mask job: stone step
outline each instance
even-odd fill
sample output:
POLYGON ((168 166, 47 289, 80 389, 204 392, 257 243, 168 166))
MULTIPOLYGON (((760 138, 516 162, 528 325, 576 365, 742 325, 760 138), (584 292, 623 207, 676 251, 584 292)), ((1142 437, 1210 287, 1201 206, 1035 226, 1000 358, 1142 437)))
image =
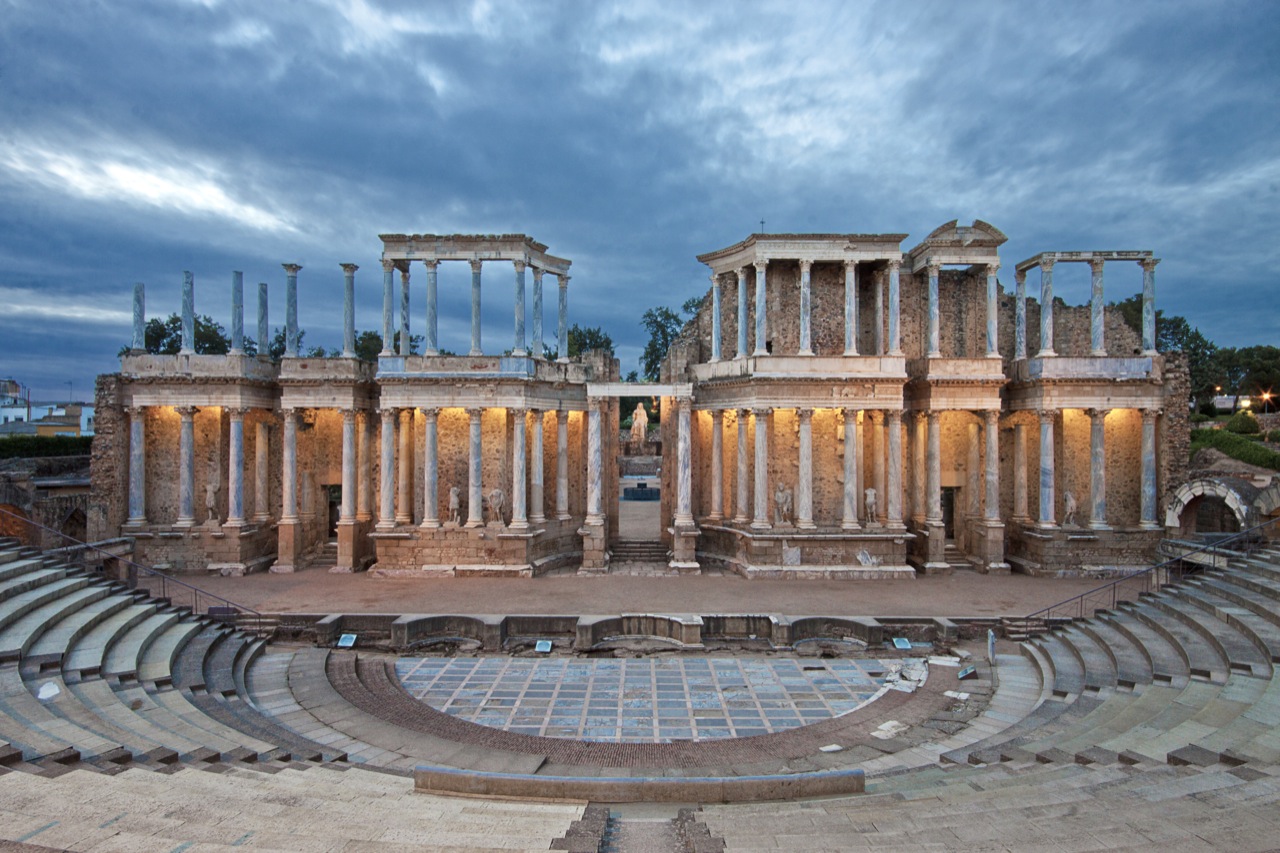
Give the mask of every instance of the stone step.
POLYGON ((1086 688, 1097 688, 1114 687, 1118 684, 1114 659, 1107 653, 1106 648, 1087 632, 1073 626, 1067 626, 1054 632, 1057 637, 1071 646, 1077 658, 1084 665, 1083 680, 1086 688))
POLYGON ((172 682, 174 662, 181 648, 195 636, 207 628, 202 622, 190 619, 173 623, 161 631, 141 653, 138 659, 136 673, 136 681, 143 683, 150 683, 165 686, 172 682))
POLYGON ((1153 678, 1150 658, 1145 649, 1134 643, 1132 639, 1118 631, 1111 625, 1102 619, 1089 619, 1076 623, 1074 627, 1080 631, 1089 635, 1108 653, 1116 669, 1116 686, 1132 688, 1151 683, 1153 678))
POLYGON ((30 761, 74 750, 79 758, 104 755, 120 750, 121 745, 107 740, 49 712, 26 688, 16 662, 0 663, 0 738, 22 749, 26 760, 30 761))
POLYGON ((1147 601, 1145 597, 1138 602, 1126 603, 1120 608, 1130 613, 1174 644, 1175 649, 1188 666, 1190 677, 1222 683, 1225 679, 1230 667, 1225 654, 1202 633, 1202 627, 1186 620, 1182 612, 1175 609, 1161 609, 1156 601, 1147 601))
POLYGON ((112 642, 105 650, 101 671, 102 676, 136 675, 141 654, 168 628, 181 620, 181 615, 171 610, 159 610, 130 628, 112 642))
POLYGON ((1191 676, 1185 660, 1173 643, 1165 636, 1153 630, 1145 623, 1126 610, 1116 609, 1095 617, 1125 636, 1146 653, 1151 663, 1154 684, 1168 686, 1179 686, 1191 676))
POLYGON ((69 674, 95 675, 101 672, 107 650, 121 637, 134 627, 156 613, 157 605, 152 602, 128 605, 108 618, 103 620, 67 647, 62 663, 64 671, 69 674))
MULTIPOLYGON (((84 607, 107 597, 108 591, 101 587, 82 584, 72 588, 64 588, 61 595, 52 596, 44 603, 27 611, 19 618, 10 622, 0 633, 0 662, 15 661, 33 644, 46 629, 84 607)), ((59 587, 62 581, 48 586, 59 587)))
POLYGON ((128 607, 134 600, 129 597, 118 595, 107 595, 100 599, 87 604, 46 627, 23 652, 24 661, 31 663, 53 662, 60 664, 67 649, 97 625, 128 607))
POLYGON ((1210 611, 1197 607, 1183 598, 1180 591, 1149 596, 1144 602, 1156 607, 1185 624, 1200 635, 1226 663, 1229 670, 1264 677, 1269 676, 1271 671, 1269 656, 1264 655, 1250 638, 1228 622, 1219 618, 1210 611))
POLYGON ((3 606, 0 610, 0 629, 5 628, 31 611, 72 592, 88 586, 88 580, 83 577, 61 577, 52 579, 48 582, 16 594, 4 602, 3 606))

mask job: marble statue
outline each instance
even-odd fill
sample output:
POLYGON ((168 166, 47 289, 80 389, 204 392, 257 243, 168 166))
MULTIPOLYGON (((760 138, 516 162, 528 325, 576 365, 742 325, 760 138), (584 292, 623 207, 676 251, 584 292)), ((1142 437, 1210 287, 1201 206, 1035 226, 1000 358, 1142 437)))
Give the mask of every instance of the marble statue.
POLYGON ((638 448, 644 445, 647 440, 647 429, 648 421, 647 412, 642 402, 637 404, 632 416, 632 423, 630 431, 630 441, 633 446, 638 448))
POLYGON ((491 515, 490 522, 496 522, 499 524, 503 524, 503 510, 505 499, 505 493, 500 488, 495 488, 489 492, 488 498, 489 508, 491 515))
POLYGON ((218 468, 214 460, 210 459, 205 485, 205 501, 207 513, 207 523, 218 524, 217 506, 217 496, 219 487, 218 468))
POLYGON ((867 521, 872 524, 876 523, 878 518, 878 496, 875 488, 866 488, 864 495, 864 503, 867 521))
POLYGON ((1076 515, 1078 507, 1076 499, 1072 491, 1066 491, 1064 497, 1064 511, 1063 526, 1076 526, 1076 515))
POLYGON ((448 500, 449 522, 456 525, 459 523, 460 509, 460 489, 456 486, 451 486, 448 495, 448 500))
POLYGON ((774 524, 788 524, 792 522, 793 500, 793 495, 790 489, 781 483, 777 483, 774 494, 774 524))

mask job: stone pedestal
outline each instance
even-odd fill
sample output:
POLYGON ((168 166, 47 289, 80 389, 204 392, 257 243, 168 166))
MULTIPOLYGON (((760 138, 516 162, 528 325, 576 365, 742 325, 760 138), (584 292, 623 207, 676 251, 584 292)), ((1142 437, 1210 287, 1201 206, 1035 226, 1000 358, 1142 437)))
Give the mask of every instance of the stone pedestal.
POLYGON ((357 561, 355 557, 358 544, 358 524, 353 520, 351 521, 339 521, 337 525, 337 551, 338 555, 337 564, 330 569, 330 573, 341 574, 350 574, 357 570, 357 561))
POLYGON ((687 573, 694 574, 700 573, 700 565, 697 560, 696 551, 700 530, 692 525, 678 525, 671 528, 673 553, 669 566, 678 570, 683 574, 687 573))
POLYGON ((291 573, 301 568, 298 561, 301 556, 302 530, 300 523, 281 521, 277 527, 277 559, 270 569, 271 573, 291 573))
POLYGON ((578 574, 606 574, 608 567, 608 559, 605 523, 601 522, 585 522, 578 531, 582 538, 582 562, 578 574))
POLYGON ((1004 560, 1004 524, 999 522, 984 521, 974 524, 974 541, 971 546, 971 555, 975 561, 977 571, 986 574, 1010 574, 1010 565, 1004 560))

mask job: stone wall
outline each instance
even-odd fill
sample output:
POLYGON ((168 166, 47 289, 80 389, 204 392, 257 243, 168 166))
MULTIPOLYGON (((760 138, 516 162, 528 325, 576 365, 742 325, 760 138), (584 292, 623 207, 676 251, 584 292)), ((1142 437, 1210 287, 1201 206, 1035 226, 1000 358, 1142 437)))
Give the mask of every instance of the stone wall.
POLYGON ((87 538, 92 542, 116 536, 127 517, 128 479, 128 421, 120 401, 120 374, 104 374, 97 377, 95 388, 95 435, 91 448, 91 482, 87 513, 87 538))

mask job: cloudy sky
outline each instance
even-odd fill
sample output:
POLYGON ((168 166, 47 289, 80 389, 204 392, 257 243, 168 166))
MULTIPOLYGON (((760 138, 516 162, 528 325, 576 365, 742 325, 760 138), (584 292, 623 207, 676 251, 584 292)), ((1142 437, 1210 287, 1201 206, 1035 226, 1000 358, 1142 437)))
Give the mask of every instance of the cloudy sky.
MULTIPOLYGON (((428 2, 424 0, 101 0, 0 0, 0 372, 33 388, 36 397, 84 396, 130 337, 131 285, 145 281, 150 316, 179 310, 182 270, 195 272, 197 309, 230 327, 230 271, 270 283, 273 326, 283 321, 283 261, 301 263, 301 321, 310 344, 340 345, 341 262, 357 262, 357 325, 380 328, 379 232, 525 232, 574 262, 570 320, 604 328, 618 344, 624 372, 635 367, 644 338, 636 319, 648 306, 677 305, 708 287, 696 254, 732 244, 764 225, 768 231, 907 232, 906 249, 946 220, 984 218, 1009 234, 1000 282, 1011 289, 1013 263, 1043 250, 1150 248, 1164 259, 1157 272, 1158 306, 1188 318, 1221 346, 1277 342, 1280 264, 1280 4, 1269 2, 660 2, 428 2)), ((469 332, 468 267, 449 263, 441 271, 441 345, 464 350, 469 332)), ((485 349, 510 346, 510 275, 485 275, 485 349)), ((1073 305, 1087 301, 1088 267, 1070 264, 1056 275, 1056 292, 1073 305)), ((1109 299, 1140 290, 1140 269, 1108 271, 1109 299)), ((421 267, 413 296, 415 332, 425 316, 421 267)))

